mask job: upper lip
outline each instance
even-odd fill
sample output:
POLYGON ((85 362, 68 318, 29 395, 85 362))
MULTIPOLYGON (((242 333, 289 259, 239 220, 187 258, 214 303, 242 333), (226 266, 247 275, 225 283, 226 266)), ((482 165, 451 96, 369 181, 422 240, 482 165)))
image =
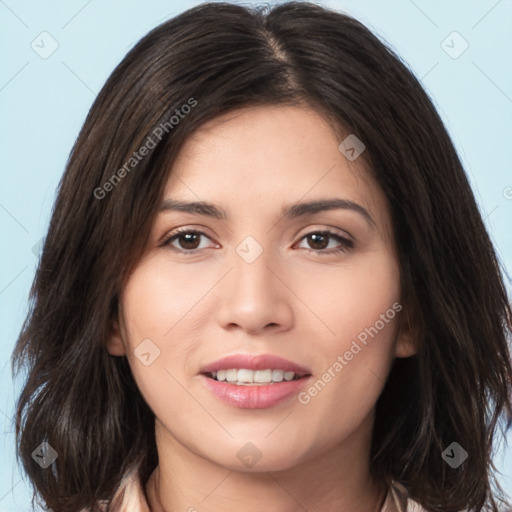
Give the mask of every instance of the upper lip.
POLYGON ((236 369, 267 370, 265 369, 280 369, 286 371, 292 371, 300 376, 308 375, 311 373, 309 369, 293 362, 278 356, 267 354, 256 355, 246 354, 237 354, 228 356, 208 364, 201 369, 201 373, 211 373, 219 370, 236 369))

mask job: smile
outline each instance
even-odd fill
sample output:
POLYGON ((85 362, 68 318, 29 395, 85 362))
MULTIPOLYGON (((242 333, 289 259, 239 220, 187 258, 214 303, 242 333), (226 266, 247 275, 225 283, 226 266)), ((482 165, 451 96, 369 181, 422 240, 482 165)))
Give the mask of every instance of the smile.
POLYGON ((220 370, 212 372, 208 375, 210 378, 219 382, 227 382, 239 385, 252 386, 279 383, 283 381, 290 381, 297 380, 304 376, 292 371, 285 371, 281 369, 268 369, 262 370, 240 369, 233 368, 235 369, 220 370))

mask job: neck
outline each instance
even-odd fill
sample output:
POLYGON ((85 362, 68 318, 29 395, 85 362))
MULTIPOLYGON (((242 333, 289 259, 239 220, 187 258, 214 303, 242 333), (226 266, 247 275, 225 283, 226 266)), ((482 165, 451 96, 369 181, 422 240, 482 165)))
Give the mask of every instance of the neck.
POLYGON ((237 471, 220 466, 192 452, 177 441, 162 427, 157 425, 157 444, 160 462, 147 483, 146 488, 151 512, 221 512, 242 509, 246 512, 260 512, 265 509, 283 512, 295 512, 299 510, 334 510, 341 512, 379 512, 388 490, 372 478, 369 469, 369 436, 371 428, 367 429, 366 436, 359 431, 357 437, 345 439, 342 444, 330 448, 313 459, 305 460, 285 470, 259 472, 251 471, 237 471))

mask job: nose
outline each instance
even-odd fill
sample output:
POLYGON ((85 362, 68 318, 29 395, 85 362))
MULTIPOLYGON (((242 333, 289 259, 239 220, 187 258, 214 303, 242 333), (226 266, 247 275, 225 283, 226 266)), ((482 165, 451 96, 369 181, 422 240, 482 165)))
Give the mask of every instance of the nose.
POLYGON ((293 324, 293 293, 287 285, 285 275, 276 259, 270 260, 269 253, 264 251, 255 261, 249 262, 245 260, 235 252, 231 262, 231 270, 221 282, 217 290, 218 306, 216 313, 218 323, 226 330, 234 330, 239 329, 253 335, 261 334, 268 331, 274 333, 289 330, 293 324))

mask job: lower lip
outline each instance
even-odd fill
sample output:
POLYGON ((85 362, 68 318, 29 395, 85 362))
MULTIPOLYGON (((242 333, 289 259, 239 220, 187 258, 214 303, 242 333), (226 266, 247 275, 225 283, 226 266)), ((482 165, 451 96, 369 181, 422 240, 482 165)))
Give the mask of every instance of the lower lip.
POLYGON ((206 376, 202 375, 208 388, 215 396, 229 405, 240 408, 249 409, 262 409, 272 407, 286 400, 297 393, 304 387, 310 376, 295 380, 265 385, 238 385, 226 382, 220 382, 206 376))

